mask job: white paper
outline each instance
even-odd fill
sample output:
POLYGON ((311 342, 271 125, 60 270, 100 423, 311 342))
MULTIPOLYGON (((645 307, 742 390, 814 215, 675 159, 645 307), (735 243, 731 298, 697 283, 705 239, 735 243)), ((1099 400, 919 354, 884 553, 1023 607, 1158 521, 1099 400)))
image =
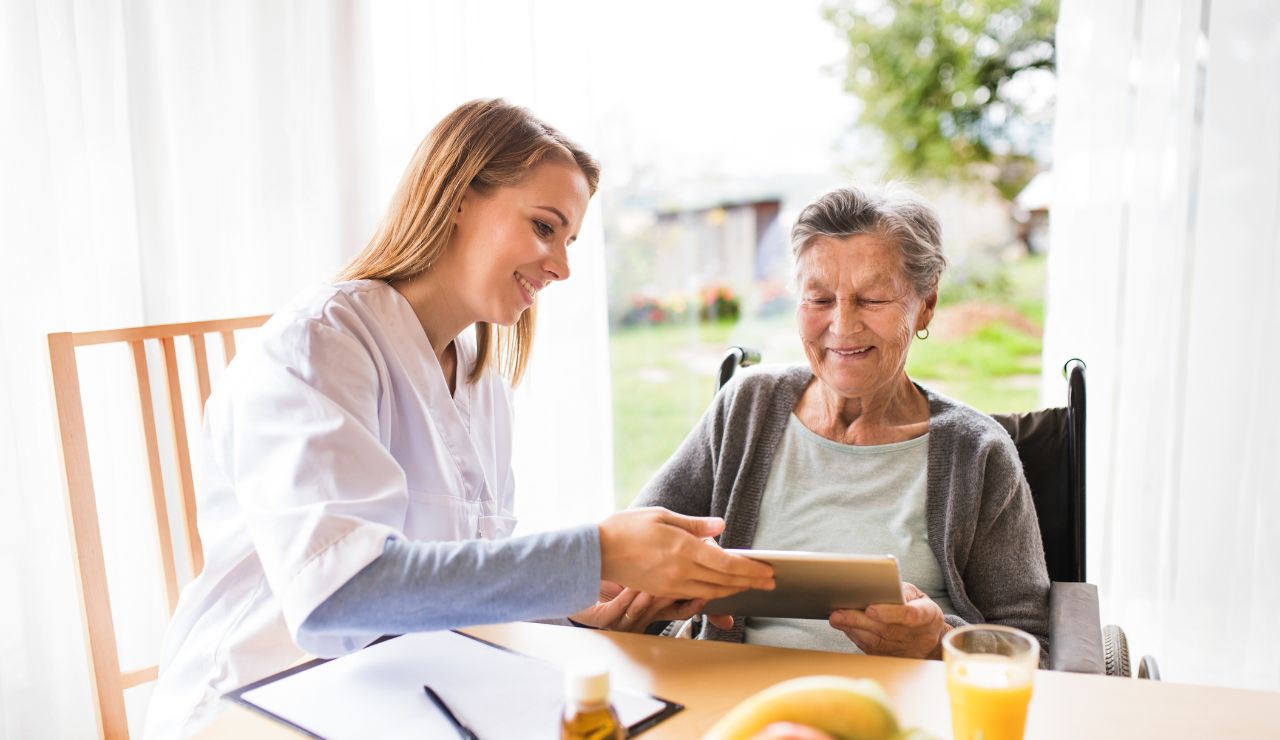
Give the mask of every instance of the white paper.
MULTIPOLYGON (((347 738, 455 738, 458 733, 424 693, 423 685, 431 686, 458 718, 483 740, 510 738, 558 738, 563 701, 562 670, 549 663, 501 649, 451 631, 403 635, 245 692, 242 699, 317 735, 335 740, 347 738)), ((630 726, 661 711, 666 705, 650 696, 614 689, 610 698, 624 725, 630 726)))

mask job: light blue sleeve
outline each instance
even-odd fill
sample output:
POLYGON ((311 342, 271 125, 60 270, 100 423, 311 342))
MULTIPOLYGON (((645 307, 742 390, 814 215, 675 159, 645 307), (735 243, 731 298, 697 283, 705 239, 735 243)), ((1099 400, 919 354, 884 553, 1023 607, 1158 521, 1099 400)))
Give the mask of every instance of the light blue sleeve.
POLYGON ((299 632, 311 635, 399 634, 514 621, 563 617, 594 603, 599 594, 600 566, 599 534, 596 525, 584 526, 509 539, 438 542, 422 542, 388 538, 382 554, 343 585, 305 619, 299 632))

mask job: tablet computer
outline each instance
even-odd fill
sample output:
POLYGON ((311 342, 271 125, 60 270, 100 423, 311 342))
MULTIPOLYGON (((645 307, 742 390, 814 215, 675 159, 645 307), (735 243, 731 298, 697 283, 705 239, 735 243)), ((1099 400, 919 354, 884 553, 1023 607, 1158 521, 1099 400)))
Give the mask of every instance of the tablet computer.
POLYGON ((817 619, 825 620, 837 609, 862 609, 874 603, 903 604, 897 559, 891 555, 863 555, 789 551, 728 549, 726 552, 766 562, 774 567, 776 589, 772 591, 752 589, 708 602, 704 609, 704 613, 740 616, 817 619))

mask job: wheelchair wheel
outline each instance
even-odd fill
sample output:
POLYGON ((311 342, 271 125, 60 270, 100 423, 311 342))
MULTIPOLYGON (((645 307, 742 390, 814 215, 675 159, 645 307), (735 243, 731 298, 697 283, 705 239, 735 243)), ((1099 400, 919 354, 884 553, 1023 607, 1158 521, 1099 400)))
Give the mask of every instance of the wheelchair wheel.
POLYGON ((1103 642, 1105 669, 1106 675, 1112 676, 1131 677, 1129 653, 1126 635, 1118 625, 1106 625, 1103 629, 1103 642))

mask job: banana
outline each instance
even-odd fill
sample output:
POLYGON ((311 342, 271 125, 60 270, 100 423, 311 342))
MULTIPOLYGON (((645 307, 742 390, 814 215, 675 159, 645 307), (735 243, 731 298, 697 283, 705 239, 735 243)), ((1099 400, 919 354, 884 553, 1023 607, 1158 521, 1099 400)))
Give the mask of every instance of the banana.
POLYGON ((749 697, 727 714, 704 736, 704 740, 748 740, 774 722, 796 722, 822 730, 838 740, 889 740, 899 737, 898 723, 882 687, 872 679, 854 679, 836 676, 811 676, 784 681, 749 697))

